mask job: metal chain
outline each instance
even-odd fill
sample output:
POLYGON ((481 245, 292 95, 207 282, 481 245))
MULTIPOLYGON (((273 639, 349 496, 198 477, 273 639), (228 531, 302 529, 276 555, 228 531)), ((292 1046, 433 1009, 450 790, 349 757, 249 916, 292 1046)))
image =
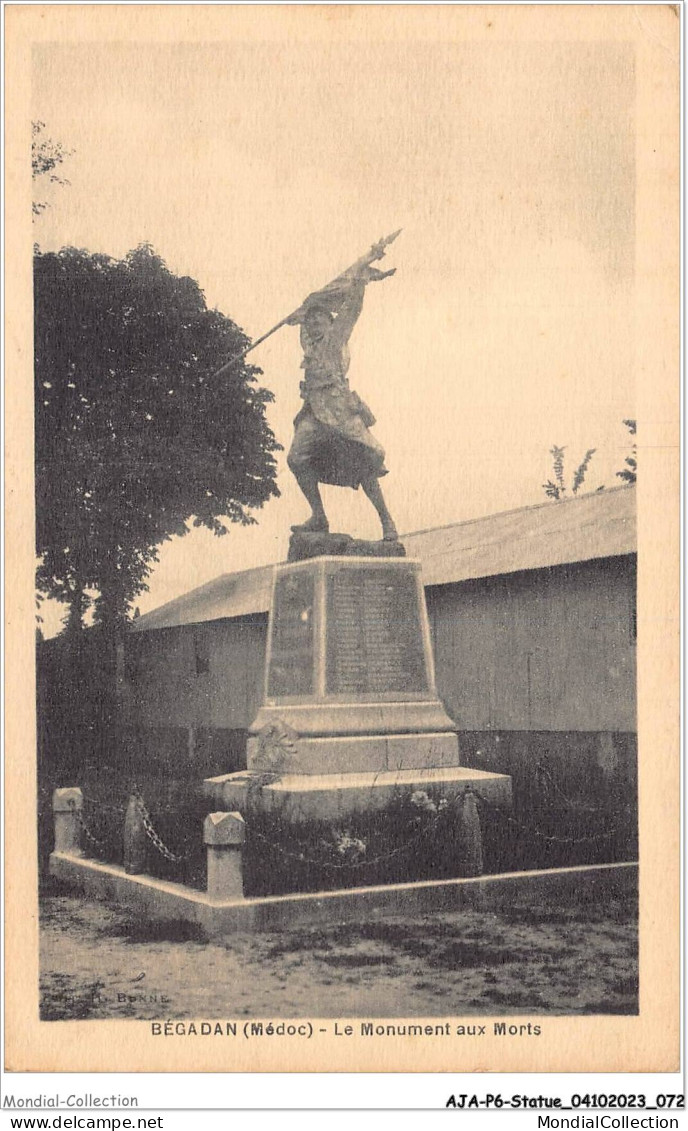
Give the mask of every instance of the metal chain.
MULTIPOLYGON (((572 811, 604 815, 606 811, 602 808, 593 806, 581 805, 569 798, 556 781, 550 770, 540 761, 536 767, 536 773, 542 775, 549 783, 555 792, 562 798, 565 803, 572 811)), ((630 812, 630 807, 627 807, 625 811, 630 812)))
POLYGON ((102 840, 95 836, 87 824, 83 815, 83 811, 77 808, 75 803, 72 799, 69 803, 72 810, 76 816, 80 826, 88 841, 97 847, 102 848, 106 847, 108 842, 106 840, 102 840))
MULTIPOLYGON (((412 839, 388 852, 363 860, 340 863, 312 857, 303 852, 293 852, 276 843, 254 828, 250 835, 266 844, 272 850, 289 859, 330 870, 354 870, 368 868, 403 855, 419 844, 444 817, 444 813, 437 813, 412 839)), ((455 805, 471 792, 479 802, 500 816, 505 822, 521 832, 548 843, 571 844, 590 843, 611 838, 620 828, 616 825, 600 833, 581 837, 572 836, 564 837, 546 833, 534 826, 524 824, 476 790, 469 788, 454 798, 455 805)), ((146 834, 160 854, 171 863, 189 862, 193 855, 193 851, 176 853, 169 849, 155 829, 151 816, 139 791, 137 801, 146 834)), ((602 810, 578 806, 565 795, 546 768, 539 763, 538 771, 543 774, 572 810, 578 812, 598 813, 602 810)), ((95 846, 103 849, 108 843, 96 837, 87 824, 82 811, 77 809, 73 800, 71 806, 87 839, 95 846)), ((114 812, 125 813, 125 808, 106 803, 84 795, 84 800, 95 806, 114 812)), ((174 806, 162 806, 165 812, 180 811, 174 806)))
MULTIPOLYGON (((149 838, 161 855, 171 862, 180 863, 191 859, 194 852, 180 853, 174 853, 168 848, 154 828, 151 817, 140 794, 137 800, 138 806, 146 833, 149 838)), ((98 838, 92 831, 86 821, 82 809, 78 809, 73 799, 69 804, 71 809, 75 815, 86 838, 91 844, 99 848, 106 848, 109 841, 98 838)), ((83 795, 85 801, 112 812, 125 813, 125 809, 119 806, 111 805, 83 795)))
MULTIPOLYGON (((407 853, 424 839, 429 833, 443 818, 444 814, 437 813, 419 832, 415 837, 403 844, 387 852, 365 860, 339 863, 310 857, 303 853, 291 852, 254 829, 249 829, 249 835, 267 844, 271 849, 284 857, 321 868, 332 870, 345 870, 360 869, 373 866, 407 853)), ((452 804, 457 804, 469 793, 474 792, 469 788, 454 798, 452 804)))
POLYGON ((426 834, 428 830, 423 830, 419 836, 389 852, 365 860, 340 863, 323 859, 316 859, 305 854, 289 851, 254 829, 250 835, 263 842, 273 851, 286 858, 328 870, 348 870, 366 868, 395 857, 407 852, 417 844, 426 834))
MULTIPOLYGON (((299 862, 330 870, 352 870, 370 867, 406 853, 420 842, 442 818, 444 814, 437 814, 416 836, 402 845, 388 852, 366 860, 340 863, 314 858, 305 853, 293 852, 272 841, 264 835, 253 829, 250 834, 280 855, 299 862)), ((534 826, 529 826, 518 821, 500 807, 491 802, 476 790, 469 788, 454 799, 456 803, 469 793, 473 794, 477 800, 499 814, 506 822, 522 832, 549 843, 568 844, 582 844, 611 838, 618 830, 619 826, 614 826, 602 833, 581 837, 563 837, 545 833, 534 826)))
POLYGON ((179 863, 190 860, 194 852, 180 853, 174 853, 167 847, 155 829, 153 825, 151 817, 140 794, 137 796, 137 805, 142 818, 143 824, 147 835, 158 851, 164 858, 173 863, 179 863))
POLYGON ((536 785, 541 780, 550 787, 554 794, 559 796, 567 807, 573 811, 592 813, 601 812, 601 810, 590 806, 580 805, 567 796, 556 781, 553 775, 542 762, 538 762, 535 767, 536 785))
POLYGON ((613 826, 605 832, 583 837, 562 837, 545 833, 533 826, 526 825, 520 822, 478 792, 474 790, 476 798, 490 809, 497 812, 509 824, 521 831, 536 838, 550 843, 569 844, 579 844, 598 841, 611 838, 619 829, 618 825, 613 826))

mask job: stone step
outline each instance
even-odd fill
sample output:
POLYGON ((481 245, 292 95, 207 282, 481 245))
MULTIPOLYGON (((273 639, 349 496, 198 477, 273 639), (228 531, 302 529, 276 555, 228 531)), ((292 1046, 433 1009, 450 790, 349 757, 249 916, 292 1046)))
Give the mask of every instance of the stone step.
POLYGON ((425 791, 434 802, 444 798, 450 802, 469 787, 491 804, 507 807, 511 806, 511 780, 509 776, 470 768, 454 766, 441 768, 326 774, 283 774, 270 782, 269 775, 254 774, 247 771, 205 779, 204 792, 213 805, 225 810, 247 811, 253 808, 261 812, 273 813, 290 822, 315 820, 338 821, 353 814, 385 809, 399 796, 409 796, 417 791, 425 791))

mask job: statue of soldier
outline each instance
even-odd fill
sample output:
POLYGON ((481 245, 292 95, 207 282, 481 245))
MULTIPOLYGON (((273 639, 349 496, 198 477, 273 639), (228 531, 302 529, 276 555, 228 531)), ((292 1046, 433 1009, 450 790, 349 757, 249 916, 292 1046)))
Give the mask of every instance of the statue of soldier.
POLYGON ((295 431, 288 457, 288 464, 311 508, 311 515, 305 523, 291 527, 294 532, 327 532, 329 528, 319 488, 320 483, 357 488, 361 486, 379 514, 384 541, 397 541, 397 531, 383 496, 379 479, 386 474, 384 449, 370 431, 375 419, 369 408, 349 386, 347 376, 350 360, 348 341, 362 308, 366 285, 394 274, 394 270, 383 272, 371 267, 371 261, 384 255, 383 240, 365 256, 325 288, 309 295, 300 308, 286 320, 289 325, 300 325, 304 378, 300 387, 304 404, 294 421, 295 431))

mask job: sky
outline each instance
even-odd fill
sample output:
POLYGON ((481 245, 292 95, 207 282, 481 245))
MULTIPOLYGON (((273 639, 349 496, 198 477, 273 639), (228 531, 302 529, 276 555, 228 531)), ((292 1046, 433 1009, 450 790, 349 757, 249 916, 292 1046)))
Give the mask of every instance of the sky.
MULTIPOLYGON (((118 256, 148 240, 174 272, 196 278, 208 300, 256 338, 365 251, 373 241, 401 227, 403 232, 380 267, 396 266, 396 276, 370 289, 351 343, 350 383, 373 408, 390 473, 382 484, 401 533, 543 502, 552 444, 564 446, 571 475, 587 448, 596 448, 585 487, 614 486, 631 442, 622 420, 635 416, 634 267, 634 54, 630 43, 350 41, 340 35, 330 43, 307 40, 160 44, 48 43, 33 48, 32 118, 45 122, 46 134, 73 151, 63 167, 70 184, 47 189, 48 208, 34 223, 34 238, 44 251, 70 245, 118 256)), ((298 332, 286 327, 251 355, 276 397, 268 420, 282 445, 278 481, 282 496, 256 512, 257 526, 235 528, 223 539, 198 529, 165 545, 139 605, 142 613, 220 574, 285 559, 291 523, 304 520, 308 511, 285 465, 301 377, 298 332)), ((377 538, 377 519, 362 492, 324 488, 331 529, 377 538)))

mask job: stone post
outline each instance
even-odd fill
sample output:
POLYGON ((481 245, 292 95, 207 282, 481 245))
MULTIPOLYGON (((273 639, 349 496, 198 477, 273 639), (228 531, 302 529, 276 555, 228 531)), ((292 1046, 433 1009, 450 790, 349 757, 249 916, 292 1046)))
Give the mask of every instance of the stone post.
POLYGON ((243 895, 242 855, 245 836, 245 821, 238 812, 214 812, 206 816, 204 824, 204 841, 207 847, 207 892, 209 897, 220 900, 242 899, 243 895))
POLYGON ((140 795, 135 791, 130 794, 125 815, 123 833, 123 862, 126 874, 140 874, 145 872, 146 860, 147 836, 143 820, 140 795))
POLYGON ((461 825, 460 832, 464 874, 468 876, 478 876, 483 874, 482 836, 479 813, 475 795, 471 789, 467 788, 463 795, 460 816, 461 825))
POLYGON ((78 856, 82 855, 80 814, 83 809, 83 795, 81 789, 77 787, 55 789, 53 793, 52 802, 54 817, 54 851, 78 856))

